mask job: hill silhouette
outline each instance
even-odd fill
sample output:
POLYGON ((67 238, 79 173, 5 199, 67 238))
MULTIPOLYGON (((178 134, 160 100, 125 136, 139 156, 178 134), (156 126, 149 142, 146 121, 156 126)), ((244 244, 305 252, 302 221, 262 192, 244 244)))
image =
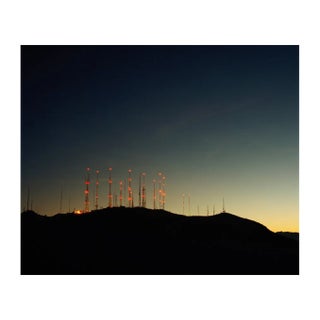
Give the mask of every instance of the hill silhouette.
POLYGON ((285 237, 292 239, 294 239, 298 241, 299 239, 299 233, 297 232, 285 232, 281 231, 276 233, 278 234, 285 237))
POLYGON ((28 274, 299 274, 299 241, 271 231, 261 224, 229 213, 223 213, 208 217, 189 217, 173 214, 166 211, 140 208, 113 208, 104 209, 81 215, 69 214, 58 214, 52 217, 45 217, 32 212, 24 212, 21 216, 21 274, 28 274))

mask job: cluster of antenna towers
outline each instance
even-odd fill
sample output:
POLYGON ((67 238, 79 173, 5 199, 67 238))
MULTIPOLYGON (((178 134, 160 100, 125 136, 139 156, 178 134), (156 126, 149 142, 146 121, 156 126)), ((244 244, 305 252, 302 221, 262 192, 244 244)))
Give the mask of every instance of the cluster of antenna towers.
MULTIPOLYGON (((112 168, 108 167, 108 192, 107 196, 108 202, 108 208, 125 206, 131 208, 135 206, 133 187, 132 169, 129 169, 127 178, 114 183, 112 179, 112 168)), ((165 187, 166 183, 166 178, 164 174, 158 171, 157 179, 153 179, 153 209, 165 209, 166 197, 165 187)), ((147 204, 146 172, 143 172, 139 174, 138 206, 146 208, 147 204)), ((89 187, 91 180, 91 169, 86 167, 85 188, 84 193, 85 195, 84 208, 83 212, 86 213, 90 212, 89 187)), ((100 177, 100 170, 95 170, 95 202, 94 207, 98 211, 100 195, 99 193, 100 177)))
MULTIPOLYGON (((186 211, 186 195, 184 192, 182 195, 182 213, 184 216, 187 212, 189 216, 190 214, 191 216, 190 203, 190 194, 191 193, 187 194, 188 200, 188 211, 186 211)), ((222 202, 222 213, 226 213, 225 208, 225 202, 223 197, 222 202)), ((210 208, 209 210, 209 205, 207 205, 206 212, 207 216, 211 215, 210 208)), ((213 205, 212 211, 212 215, 214 215, 216 214, 215 205, 213 205)), ((197 215, 200 215, 200 208, 198 204, 197 207, 197 215)))
MULTIPOLYGON (((100 203, 107 199, 107 208, 118 207, 130 207, 128 208, 138 207, 147 208, 147 193, 146 174, 145 172, 139 173, 137 181, 139 182, 139 186, 134 188, 133 183, 132 170, 128 170, 126 178, 121 180, 113 181, 112 176, 112 169, 110 166, 107 170, 107 178, 101 179, 101 170, 95 170, 94 180, 93 182, 91 168, 86 168, 84 198, 84 210, 74 210, 73 213, 87 213, 91 211, 90 204, 90 199, 89 195, 94 198, 94 203, 93 210, 97 210, 103 208, 100 203), (108 190, 102 194, 100 189, 100 183, 103 181, 107 186, 108 190), (138 198, 138 201, 135 200, 134 195, 134 189, 138 198), (95 184, 95 189, 89 186, 95 184)), ((152 207, 151 204, 151 200, 149 200, 150 206, 154 209, 161 209, 165 210, 166 200, 166 177, 162 172, 158 172, 156 178, 152 179, 152 192, 149 197, 152 201, 152 207)), ((200 214, 200 206, 198 204, 191 213, 191 206, 190 193, 182 193, 181 213, 184 215, 208 215, 207 216, 216 214, 215 204, 212 207, 212 212, 208 204, 206 207, 206 214, 204 211, 202 206, 200 214)), ((24 210, 33 210, 33 200, 30 196, 30 188, 28 185, 26 205, 24 206, 24 210)), ((62 212, 62 189, 61 187, 60 198, 60 212, 62 212)), ((222 202, 222 213, 226 212, 225 209, 225 202, 223 197, 222 202)), ((69 213, 70 209, 70 195, 69 198, 69 213)))

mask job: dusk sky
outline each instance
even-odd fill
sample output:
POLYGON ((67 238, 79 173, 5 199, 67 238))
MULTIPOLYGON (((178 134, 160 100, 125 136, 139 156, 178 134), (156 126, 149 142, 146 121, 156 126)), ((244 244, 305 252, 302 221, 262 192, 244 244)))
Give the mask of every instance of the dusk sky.
POLYGON ((152 208, 152 181, 160 170, 166 177, 166 210, 182 214, 182 193, 186 195, 185 213, 188 213, 187 195, 190 194, 191 214, 197 214, 197 206, 201 215, 207 215, 207 207, 220 213, 224 197, 226 211, 262 223, 273 231, 299 231, 299 46, 21 46, 21 210, 26 206, 28 185, 34 210, 42 214, 52 215, 59 212, 61 189, 63 198, 63 212, 84 207, 85 167, 92 168, 90 191, 90 209, 94 208, 94 171, 100 169, 100 195, 99 206, 106 207, 108 202, 108 168, 113 167, 114 191, 118 191, 119 180, 127 178, 127 169, 132 169, 135 204, 138 204, 138 174, 146 171, 147 195, 147 207, 152 208))

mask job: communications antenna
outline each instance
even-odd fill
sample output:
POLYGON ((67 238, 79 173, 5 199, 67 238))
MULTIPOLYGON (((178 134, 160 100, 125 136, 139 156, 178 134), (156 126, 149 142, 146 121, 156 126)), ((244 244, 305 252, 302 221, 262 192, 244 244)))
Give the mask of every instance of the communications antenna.
POLYGON ((98 196, 99 188, 99 170, 96 170, 96 181, 95 196, 95 210, 98 210, 98 202, 99 194, 98 196))
POLYGON ((140 203, 142 202, 141 199, 142 201, 141 196, 141 175, 142 175, 140 172, 139 177, 139 206, 140 208, 142 204, 140 203))
POLYGON ((28 186, 27 193, 27 211, 29 211, 30 207, 29 208, 30 200, 30 186, 28 186))
POLYGON ((131 183, 132 183, 132 179, 131 175, 132 171, 130 168, 128 171, 128 207, 133 207, 133 195, 131 183))
POLYGON ((142 207, 145 208, 146 208, 146 187, 145 180, 146 174, 144 171, 142 174, 142 207))
POLYGON ((190 217, 190 192, 188 195, 188 214, 190 217))
POLYGON ((166 178, 163 174, 162 179, 162 208, 164 211, 165 207, 165 199, 166 195, 165 190, 165 180, 166 178))
POLYGON ((226 211, 225 210, 225 206, 224 197, 223 199, 223 211, 221 212, 225 213, 226 211))
POLYGON ((184 216, 185 199, 185 195, 183 192, 182 197, 182 212, 184 216))
POLYGON ((111 208, 112 208, 112 179, 111 172, 112 174, 112 169, 113 168, 109 167, 109 178, 108 180, 109 188, 108 201, 109 199, 108 203, 108 207, 111 208))
POLYGON ((127 178, 125 178, 123 182, 123 185, 124 195, 123 197, 124 203, 125 208, 127 205, 127 178))
POLYGON ((155 211, 156 207, 156 181, 157 180, 153 179, 153 208, 155 211))
POLYGON ((84 192, 85 194, 85 205, 84 212, 87 213, 89 212, 89 192, 90 176, 90 168, 88 168, 90 167, 86 168, 86 177, 85 182, 86 188, 84 192))
POLYGON ((59 210, 60 208, 59 213, 62 213, 62 209, 63 199, 63 191, 61 186, 60 197, 60 205, 59 210))
POLYGON ((161 178, 162 174, 160 171, 158 174, 160 180, 159 181, 159 209, 163 208, 162 207, 162 180, 161 178))
POLYGON ((120 198, 119 196, 120 207, 123 206, 123 201, 122 203, 123 197, 123 182, 121 181, 119 182, 120 190, 120 198))

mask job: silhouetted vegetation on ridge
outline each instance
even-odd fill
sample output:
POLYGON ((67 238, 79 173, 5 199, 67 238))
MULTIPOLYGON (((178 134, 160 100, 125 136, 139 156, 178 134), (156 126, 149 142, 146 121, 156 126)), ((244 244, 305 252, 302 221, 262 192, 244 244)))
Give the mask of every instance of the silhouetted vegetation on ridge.
POLYGON ((28 274, 299 274, 299 241, 272 232, 261 224, 229 213, 223 213, 207 217, 189 217, 173 214, 166 211, 140 208, 114 208, 104 209, 81 215, 71 214, 58 214, 52 217, 44 217, 31 212, 21 213, 21 274, 28 274))

